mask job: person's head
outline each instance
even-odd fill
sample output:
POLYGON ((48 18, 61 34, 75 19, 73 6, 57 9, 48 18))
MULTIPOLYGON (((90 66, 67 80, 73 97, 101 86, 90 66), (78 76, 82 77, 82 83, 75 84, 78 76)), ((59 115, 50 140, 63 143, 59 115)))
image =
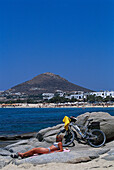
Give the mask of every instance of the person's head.
POLYGON ((56 142, 62 142, 62 140, 64 136, 62 135, 57 135, 56 138, 56 142))

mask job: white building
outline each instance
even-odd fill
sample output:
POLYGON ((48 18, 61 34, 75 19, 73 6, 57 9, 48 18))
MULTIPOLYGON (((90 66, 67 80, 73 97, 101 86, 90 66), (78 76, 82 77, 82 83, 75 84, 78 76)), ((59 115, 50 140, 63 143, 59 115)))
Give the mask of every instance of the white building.
POLYGON ((43 100, 47 100, 46 99, 48 100, 54 97, 54 93, 43 93, 42 96, 43 96, 43 100))
POLYGON ((64 95, 66 93, 61 90, 56 90, 55 95, 58 95, 59 97, 63 97, 64 95))
POLYGON ((106 94, 103 94, 107 97, 108 96, 112 96, 110 97, 114 98, 114 91, 105 91, 104 93, 106 94))
POLYGON ((72 92, 70 95, 66 95, 65 98, 71 99, 74 98, 78 100, 80 100, 84 98, 84 92, 82 91, 74 91, 76 92, 72 92))
POLYGON ((111 92, 107 91, 104 91, 100 92, 91 92, 87 94, 88 93, 85 94, 86 96, 89 95, 101 96, 103 98, 107 98, 105 97, 109 96, 113 98, 114 98, 114 91, 109 91, 111 92))

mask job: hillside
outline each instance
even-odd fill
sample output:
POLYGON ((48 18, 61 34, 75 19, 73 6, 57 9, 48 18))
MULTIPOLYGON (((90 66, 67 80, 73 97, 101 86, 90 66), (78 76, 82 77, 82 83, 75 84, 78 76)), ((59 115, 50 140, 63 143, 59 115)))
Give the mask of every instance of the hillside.
POLYGON ((61 90, 65 92, 77 91, 81 91, 88 92, 92 90, 90 90, 85 88, 74 84, 61 77, 58 75, 56 75, 52 73, 46 72, 48 73, 44 73, 37 76, 30 80, 18 85, 11 88, 10 90, 14 92, 21 92, 25 93, 29 95, 35 95, 47 92, 53 93, 57 90, 61 90))

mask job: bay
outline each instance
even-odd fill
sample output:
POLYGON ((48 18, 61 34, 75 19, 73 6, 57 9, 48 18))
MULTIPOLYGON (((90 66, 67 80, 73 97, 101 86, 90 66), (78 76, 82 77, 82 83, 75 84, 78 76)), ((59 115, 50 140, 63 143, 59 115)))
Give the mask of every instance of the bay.
POLYGON ((65 115, 66 116, 77 116, 86 112, 107 112, 111 115, 114 116, 114 108, 110 108, 106 107, 108 108, 0 108, 0 136, 3 135, 13 135, 26 133, 33 132, 37 132, 42 129, 44 128, 51 127, 58 124, 63 123, 62 121, 65 115))

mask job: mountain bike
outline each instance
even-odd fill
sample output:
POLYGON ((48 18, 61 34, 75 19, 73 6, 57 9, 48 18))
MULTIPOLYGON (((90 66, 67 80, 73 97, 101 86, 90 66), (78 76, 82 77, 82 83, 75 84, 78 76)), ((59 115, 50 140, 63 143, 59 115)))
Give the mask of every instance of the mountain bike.
POLYGON ((73 143, 73 142, 76 137, 76 132, 81 136, 81 140, 85 141, 87 143, 91 146, 97 148, 103 146, 105 144, 106 138, 105 134, 99 129, 91 129, 91 127, 93 119, 89 119, 88 118, 86 127, 84 126, 83 125, 80 130, 80 127, 80 126, 76 124, 77 119, 75 117, 71 116, 70 118, 70 122, 68 126, 68 130, 65 129, 65 128, 58 133, 57 135, 63 134, 62 135, 64 136, 62 141, 63 147, 68 146, 72 143, 73 143), (82 128, 83 130, 83 134, 81 130, 82 128))

